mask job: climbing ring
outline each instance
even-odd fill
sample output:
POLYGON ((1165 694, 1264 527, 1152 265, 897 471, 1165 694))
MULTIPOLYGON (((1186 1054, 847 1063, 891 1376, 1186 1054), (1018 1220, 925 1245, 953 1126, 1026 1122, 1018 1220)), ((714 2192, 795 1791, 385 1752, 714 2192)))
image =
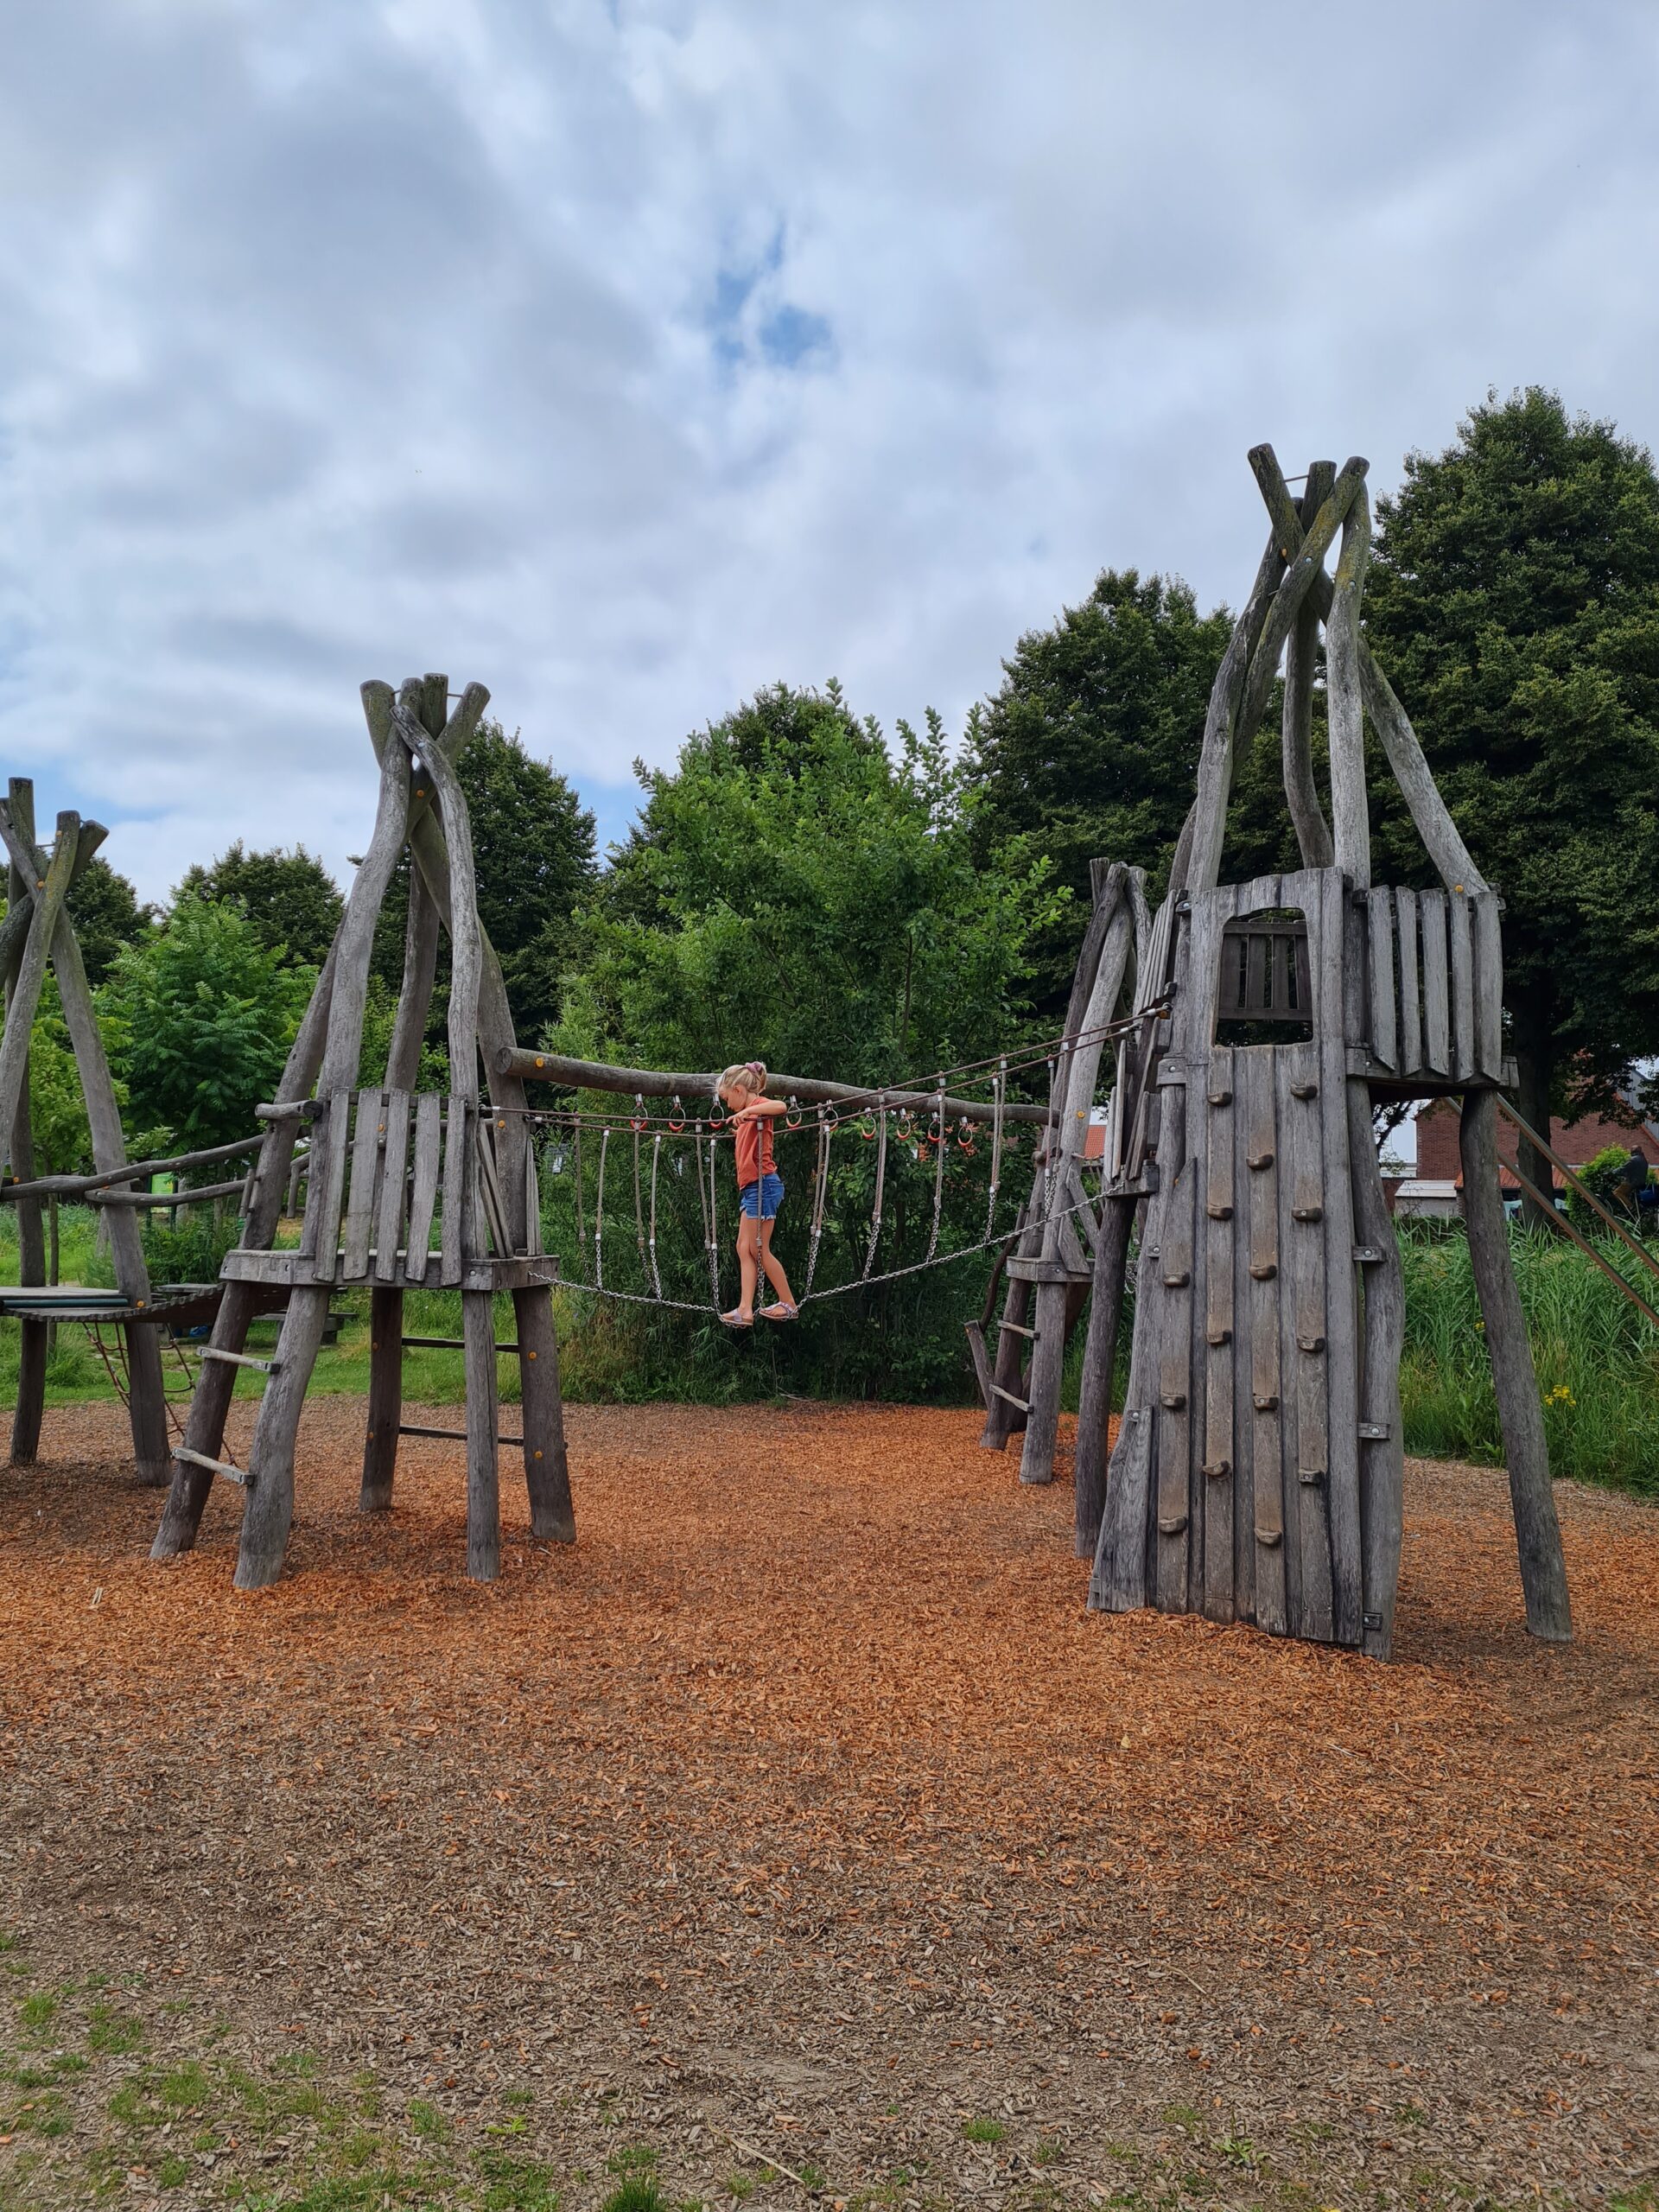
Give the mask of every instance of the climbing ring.
POLYGON ((858 1124, 860 1135, 867 1141, 874 1141, 878 1134, 876 1116, 874 1109, 867 1109, 861 1117, 858 1124))
POLYGON ((802 1125, 803 1113, 796 1098, 791 1095, 787 1102, 785 1117, 785 1128, 797 1131, 802 1125))
POLYGON ((682 1102, 677 1094, 672 1098, 666 1124, 671 1133, 678 1134, 685 1130, 687 1116, 682 1102))
POLYGON ((831 1105, 826 1105, 822 1110, 820 1116, 820 1125, 827 1134, 832 1134, 839 1125, 840 1117, 836 1109, 831 1105))
POLYGON ((644 1131, 648 1125, 649 1117, 643 1094, 636 1094, 635 1104, 636 1111, 630 1118, 630 1125, 635 1135, 644 1131))

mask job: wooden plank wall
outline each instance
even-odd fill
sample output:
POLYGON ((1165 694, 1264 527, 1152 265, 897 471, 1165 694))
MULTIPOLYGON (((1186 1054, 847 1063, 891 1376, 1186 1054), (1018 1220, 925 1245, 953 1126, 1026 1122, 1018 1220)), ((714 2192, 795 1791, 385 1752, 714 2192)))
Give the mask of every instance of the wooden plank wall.
POLYGON ((1422 1072, 1447 1083, 1502 1082, 1503 1070, 1502 1015, 1503 970, 1497 898, 1491 890, 1415 892, 1382 887, 1366 893, 1366 1036, 1348 1040, 1367 1046, 1378 1068, 1404 1079, 1422 1072))

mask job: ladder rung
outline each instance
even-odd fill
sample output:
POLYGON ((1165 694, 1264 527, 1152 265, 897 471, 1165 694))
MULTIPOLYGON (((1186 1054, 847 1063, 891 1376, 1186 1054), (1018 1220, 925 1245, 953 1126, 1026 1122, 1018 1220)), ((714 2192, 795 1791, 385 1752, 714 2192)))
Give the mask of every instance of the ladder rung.
POLYGON ((273 1357, 268 1359, 210 1346, 202 1348, 201 1358, 259 1370, 268 1374, 276 1372, 281 1364, 280 1359, 273 1357))
POLYGON ((1028 1402, 1022 1400, 1000 1385, 993 1382, 991 1387, 995 1394, 1022 1412, 1029 1414, 1030 1406, 1028 1402))
MULTIPOLYGON (((401 1435, 467 1441, 467 1433, 464 1428, 457 1429, 421 1425, 400 1424, 397 1433, 401 1435)), ((497 1435, 497 1445, 522 1446, 525 1440, 522 1435, 497 1435)))
POLYGON ((1034 1343, 1038 1340, 1039 1333, 1035 1328, 1005 1319, 999 1324, 1002 1331, 1018 1334, 1027 1338, 1034 1343))
POLYGON ((175 1459, 201 1467, 223 1477, 241 1487, 246 1487, 249 1478, 248 1473, 230 1464, 180 1446, 172 1455, 175 1459))
MULTIPOLYGON (((401 1341, 404 1347, 435 1348, 461 1350, 466 1348, 464 1339, 447 1338, 433 1337, 404 1335, 401 1341)), ((493 1346, 497 1354, 518 1354, 520 1349, 518 1342, 499 1342, 493 1346)))

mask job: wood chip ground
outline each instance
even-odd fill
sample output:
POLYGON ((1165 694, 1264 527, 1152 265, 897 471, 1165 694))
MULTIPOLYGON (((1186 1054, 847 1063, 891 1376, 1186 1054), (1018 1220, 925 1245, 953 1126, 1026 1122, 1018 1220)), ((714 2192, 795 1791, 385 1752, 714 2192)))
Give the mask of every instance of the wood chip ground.
MULTIPOLYGON (((826 2201, 1400 2203, 1643 2201, 1659 2164, 1657 1882, 1659 1513, 1622 1498, 1560 1486, 1579 1640, 1547 1649, 1525 1636, 1502 1476, 1412 1464, 1396 1662, 1389 1666, 1185 1618, 1088 1616, 1071 1537, 1070 1424, 1052 1490, 1023 1490, 961 1409, 578 1408, 569 1414, 581 1543, 532 1546, 508 1469, 502 1579, 467 1584, 460 1447, 407 1445, 391 1518, 359 1516, 362 1402, 319 1399, 307 1409, 289 1573, 254 1598, 232 1591, 238 1496, 215 1496, 195 1554, 162 1567, 144 1557, 161 1500, 124 1478, 119 1408, 86 1406, 48 1414, 42 1465, 0 1473, 0 1914, 28 1967, 10 1996, 103 1975, 182 2050, 202 2023, 252 2063, 303 2049, 330 2079, 372 2069, 394 2111, 426 2100, 464 2134, 512 2094, 569 2208, 601 2201, 618 2134, 654 2148, 671 2196, 717 2196, 726 2177, 826 2201)), ((217 2203, 248 2183, 228 2151, 164 2201, 217 2203)), ((34 2144, 35 2202, 54 2202, 69 2149, 34 2144)), ((111 2183, 127 2202, 163 2201, 152 2161, 111 2183)))

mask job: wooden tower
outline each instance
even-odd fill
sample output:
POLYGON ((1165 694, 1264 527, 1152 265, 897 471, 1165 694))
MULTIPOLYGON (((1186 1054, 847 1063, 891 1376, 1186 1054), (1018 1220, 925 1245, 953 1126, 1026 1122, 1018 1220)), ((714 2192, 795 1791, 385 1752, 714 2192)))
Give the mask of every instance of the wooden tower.
POLYGON ((469 817, 454 764, 488 702, 484 686, 470 685, 450 715, 446 677, 438 673, 402 686, 365 683, 362 699, 381 774, 375 829, 269 1119, 241 1245, 225 1259, 226 1294, 203 1363, 154 1558, 189 1548, 215 1474, 241 1484, 246 1493, 236 1586, 261 1587, 280 1574, 292 1521, 297 1427, 334 1290, 355 1284, 371 1288, 371 1385, 361 1498, 364 1511, 390 1510, 398 1436, 452 1433, 467 1446, 468 1573, 487 1580, 499 1571, 499 1443, 522 1444, 533 1534, 564 1541, 575 1539, 550 1290, 556 1264, 543 1253, 523 1083, 497 1065, 516 1046, 500 968, 479 918, 469 817), (461 1293, 467 1386, 465 1429, 448 1433, 402 1422, 404 1292, 441 1287, 461 1293), (359 1087, 363 1022, 375 925, 393 872, 406 849, 412 859, 404 979, 384 1085, 359 1087), (415 1090, 442 924, 450 942, 449 1091, 442 1096, 415 1090), (224 1430, 237 1372, 251 1368, 268 1375, 245 1471, 223 1457, 224 1430), (308 1192, 299 1249, 273 1249, 295 1137, 303 1124, 312 1137, 308 1192), (286 1285, 289 1305, 273 1357, 253 1359, 243 1350, 257 1290, 286 1285), (498 1436, 497 1355, 515 1351, 522 1378, 522 1436, 498 1436), (512 1346, 495 1343, 492 1300, 500 1290, 512 1293, 517 1328, 512 1346), (490 1103, 480 1109, 479 1048, 492 1075, 490 1103))
POLYGON ((1095 862, 1095 897, 1052 1090, 1049 1147, 1022 1219, 994 1364, 971 1326, 994 1450, 1023 1427, 1021 1480, 1051 1480, 1065 1341, 1090 1294, 1075 1465, 1078 1553, 1095 1559, 1089 1602, 1096 1609, 1188 1611, 1388 1655, 1402 1535, 1402 1268, 1372 1140, 1372 1101, 1461 1096, 1465 1215, 1504 1437, 1529 1628, 1547 1639, 1570 1635, 1570 1614, 1538 1395, 1497 1188, 1497 1092, 1514 1080, 1503 1055, 1500 909, 1442 803, 1408 716, 1364 642, 1359 619, 1371 537, 1363 460, 1313 465, 1298 503, 1266 445, 1249 456, 1272 521, 1269 543, 1211 691, 1193 804, 1173 856, 1168 895, 1148 927, 1136 873, 1095 862), (1283 661, 1282 773, 1302 867, 1241 886, 1218 883, 1233 760, 1258 728, 1283 661), (1372 883, 1364 752, 1369 721, 1443 887, 1419 893, 1372 883), (1103 1053, 1098 1034, 1122 996, 1136 1020, 1117 1046, 1097 1217, 1081 1206, 1080 1154, 1103 1053), (1108 1473, 1105 1439, 1131 1227, 1141 1222, 1128 1398, 1108 1473), (1322 624, 1330 749, 1330 821, 1315 781, 1310 728, 1322 624), (1324 568, 1341 534, 1334 581, 1324 568))
POLYGON ((1363 460, 1314 465, 1298 504, 1265 446, 1250 456, 1273 524, 1268 549, 1212 690, 1194 798, 1136 992, 1142 1008, 1166 1001, 1138 1083, 1150 1131, 1128 1397, 1105 1490, 1090 1603, 1108 1611, 1153 1605, 1388 1654, 1392 1635, 1402 1529, 1402 1453, 1398 1380, 1404 1318, 1401 1262, 1382 1187, 1371 1122, 1372 1101, 1461 1095, 1465 1210, 1506 1444, 1529 1628, 1548 1638, 1571 1633, 1567 1592, 1535 1376, 1510 1262, 1496 1173, 1497 1090, 1513 1078, 1503 1058, 1500 909, 1444 806, 1405 712, 1370 652, 1359 621, 1371 537, 1363 460), (1254 734, 1284 657, 1283 773, 1303 867, 1246 885, 1218 883, 1232 761, 1254 734), (1373 884, 1363 751, 1370 722, 1444 887, 1418 893, 1373 884), (1324 623, 1332 810, 1328 825, 1314 778, 1309 737, 1318 627, 1324 623), (1334 581, 1323 565, 1341 535, 1334 581))
MULTIPOLYGON (((81 1084, 96 1170, 105 1179, 128 1163, 120 1110, 67 898, 109 834, 103 825, 60 812, 49 855, 35 844, 33 784, 27 779, 11 779, 0 825, 9 858, 8 911, 0 931, 0 975, 3 975, 6 1011, 0 1046, 0 1141, 14 1182, 31 1183, 35 1173, 29 1108, 29 1058, 32 1029, 48 963, 53 969, 81 1084)), ((128 1370, 128 1399, 137 1471, 141 1482, 159 1485, 168 1480, 168 1422, 158 1332, 141 1318, 123 1322, 128 1370)), ((37 1457, 44 1399, 48 1319, 22 1319, 20 1372, 11 1443, 12 1461, 29 1464, 37 1457)), ((136 1317, 149 1312, 151 1293, 136 1211, 116 1205, 107 1214, 119 1300, 136 1317)), ((18 1196, 21 1281, 44 1284, 46 1270, 39 1198, 18 1196)))

